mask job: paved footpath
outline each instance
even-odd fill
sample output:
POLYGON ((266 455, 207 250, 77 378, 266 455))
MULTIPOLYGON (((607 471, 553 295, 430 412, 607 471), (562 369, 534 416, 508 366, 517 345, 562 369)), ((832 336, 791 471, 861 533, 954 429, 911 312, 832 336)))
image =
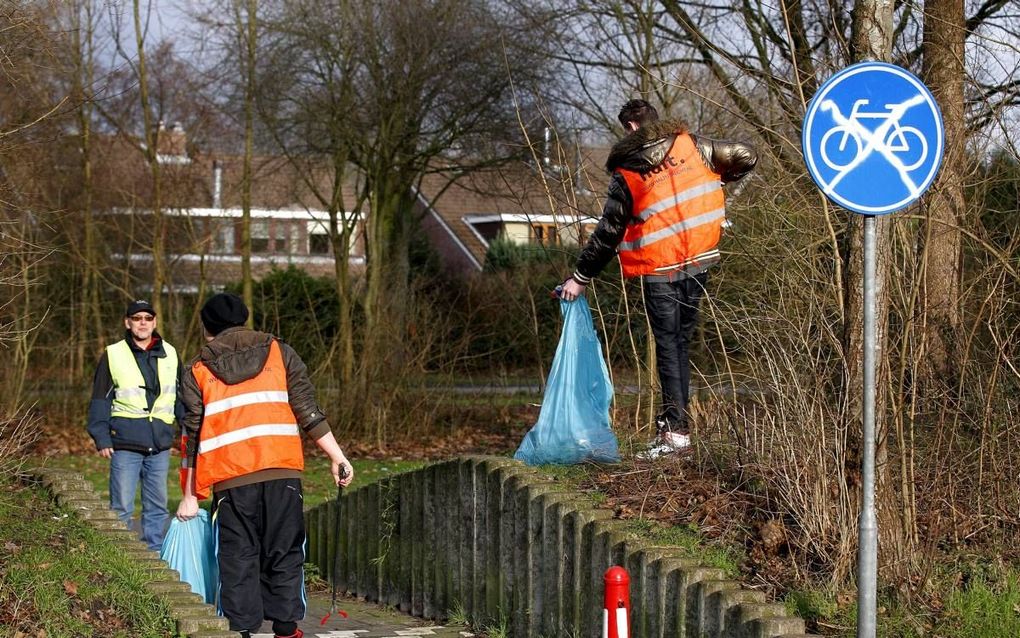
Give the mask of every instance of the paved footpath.
MULTIPOLYGON (((462 627, 446 627, 406 615, 394 610, 348 598, 338 597, 337 609, 347 612, 347 618, 343 618, 338 612, 333 614, 324 625, 320 624, 321 619, 328 613, 331 601, 330 594, 326 593, 308 593, 306 618, 298 624, 307 638, 397 638, 407 636, 433 636, 439 638, 468 638, 476 635, 462 627)), ((273 638, 272 623, 267 621, 263 625, 259 634, 253 634, 253 638, 273 638)))

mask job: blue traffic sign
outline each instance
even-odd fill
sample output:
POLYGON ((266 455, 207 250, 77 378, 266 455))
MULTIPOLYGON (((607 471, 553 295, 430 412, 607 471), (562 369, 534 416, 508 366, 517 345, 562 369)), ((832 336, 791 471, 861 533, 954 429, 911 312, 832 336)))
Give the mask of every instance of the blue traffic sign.
POLYGON ((854 212, 869 215, 881 215, 903 209, 921 196, 935 178, 943 157, 944 133, 940 110, 928 88, 911 73, 895 65, 876 62, 864 62, 845 68, 822 85, 810 103, 803 124, 802 143, 805 161, 811 177, 830 200, 854 212))

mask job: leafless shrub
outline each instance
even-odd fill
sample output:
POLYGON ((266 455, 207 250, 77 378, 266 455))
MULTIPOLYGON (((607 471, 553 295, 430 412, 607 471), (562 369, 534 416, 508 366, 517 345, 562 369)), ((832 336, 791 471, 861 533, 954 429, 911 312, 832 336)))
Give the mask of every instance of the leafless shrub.
POLYGON ((25 452, 29 449, 38 436, 38 419, 32 417, 24 412, 11 416, 0 416, 0 483, 18 474, 28 457, 25 452))

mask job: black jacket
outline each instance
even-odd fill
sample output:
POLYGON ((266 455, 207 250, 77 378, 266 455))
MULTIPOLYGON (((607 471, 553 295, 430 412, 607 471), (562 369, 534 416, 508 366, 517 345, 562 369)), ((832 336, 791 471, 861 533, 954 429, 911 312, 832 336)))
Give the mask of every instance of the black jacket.
MULTIPOLYGON (((649 170, 662 162, 679 134, 688 133, 687 125, 677 120, 663 120, 643 127, 629 134, 614 145, 608 158, 606 168, 612 175, 601 219, 577 261, 573 278, 580 283, 586 284, 599 273, 613 257, 633 216, 633 200, 625 179, 616 169, 621 168, 638 171, 649 170)), ((757 163, 757 154, 750 145, 738 142, 717 141, 692 135, 691 135, 707 167, 720 174, 724 184, 739 180, 753 170, 757 163)))
MULTIPOLYGON (((111 412, 115 386, 110 371, 108 355, 105 349, 101 356, 94 376, 92 397, 90 402, 87 429, 98 450, 108 448, 153 454, 172 448, 174 434, 171 426, 158 419, 112 417, 111 412)), ((157 369, 159 359, 167 356, 163 340, 157 331, 153 333, 154 344, 146 351, 136 346, 128 330, 124 337, 133 353, 145 383, 147 404, 150 411, 160 388, 157 369)), ((182 367, 179 363, 177 376, 178 394, 174 410, 176 419, 179 423, 184 415, 180 394, 180 384, 182 367)))
MULTIPOLYGON (((188 437, 187 456, 193 468, 204 410, 202 393, 193 371, 194 365, 200 361, 219 379, 230 386, 258 376, 268 359, 271 342, 275 339, 279 344, 287 375, 287 388, 290 406, 302 430, 315 441, 330 431, 330 425, 316 400, 314 387, 309 378, 306 365, 291 347, 269 334, 251 330, 245 327, 233 327, 225 330, 202 348, 198 356, 191 361, 182 377, 181 397, 184 407, 182 426, 188 437)), ((300 477, 300 472, 278 469, 259 472, 217 485, 214 489, 226 489, 252 483, 281 478, 300 477)))

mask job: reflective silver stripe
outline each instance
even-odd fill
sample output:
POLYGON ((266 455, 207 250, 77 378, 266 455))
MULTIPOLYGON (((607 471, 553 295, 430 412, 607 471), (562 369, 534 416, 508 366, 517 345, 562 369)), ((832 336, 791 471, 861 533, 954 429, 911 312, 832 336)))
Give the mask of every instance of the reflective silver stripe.
POLYGON ((165 395, 176 395, 176 384, 171 385, 167 385, 161 386, 161 393, 165 395))
POLYGON ((660 212, 683 202, 717 191, 721 190, 721 184, 717 181, 712 181, 683 191, 668 199, 662 200, 644 209, 638 214, 638 218, 643 221, 660 212))
POLYGON ((235 396, 215 401, 205 406, 205 416, 209 416, 235 408, 250 405, 262 403, 289 403, 289 397, 287 391, 256 391, 235 396))
POLYGON ((725 217, 725 208, 721 208, 687 219, 678 222, 630 242, 622 242, 617 251, 622 252, 635 250, 647 245, 669 237, 721 219, 725 217))
POLYGON ((299 436, 298 426, 294 424, 260 424, 246 427, 201 441, 199 445, 199 454, 206 453, 223 446, 262 436, 299 436))
POLYGON ((129 406, 121 406, 111 411, 111 416, 132 415, 148 416, 149 414, 148 410, 129 406))
POLYGON ((136 387, 128 387, 124 388, 115 388, 115 399, 125 399, 133 397, 145 397, 145 389, 136 387))
POLYGON ((720 258, 720 252, 717 248, 700 254, 682 262, 654 269, 657 272, 665 272, 674 271, 696 262, 702 262, 720 258))

